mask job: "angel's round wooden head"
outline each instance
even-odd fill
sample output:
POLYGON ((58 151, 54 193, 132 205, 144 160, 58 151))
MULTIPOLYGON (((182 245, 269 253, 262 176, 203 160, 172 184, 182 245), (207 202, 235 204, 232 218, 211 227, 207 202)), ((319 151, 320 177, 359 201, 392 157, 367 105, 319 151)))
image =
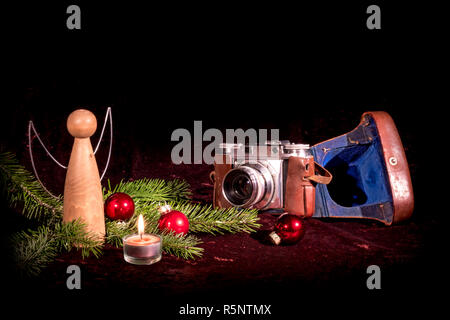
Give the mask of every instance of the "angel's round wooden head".
POLYGON ((88 110, 83 109, 79 109, 72 112, 69 116, 67 120, 67 128, 69 132, 73 137, 78 138, 87 138, 91 136, 95 133, 97 126, 97 122, 96 118, 94 114, 88 110))

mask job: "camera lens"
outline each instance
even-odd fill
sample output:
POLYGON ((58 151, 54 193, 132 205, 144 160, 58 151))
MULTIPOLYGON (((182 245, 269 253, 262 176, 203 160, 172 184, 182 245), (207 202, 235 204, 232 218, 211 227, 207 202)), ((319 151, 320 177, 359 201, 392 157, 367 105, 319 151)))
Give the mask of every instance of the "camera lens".
POLYGON ((235 171, 230 174, 224 181, 224 189, 230 202, 236 205, 243 205, 252 197, 253 187, 250 176, 246 173, 240 170, 239 171, 235 171))
POLYGON ((223 181, 222 191, 225 197, 233 206, 246 207, 256 206, 257 204, 264 205, 261 201, 265 195, 271 196, 273 189, 272 177, 264 171, 264 167, 260 168, 264 173, 257 169, 249 166, 243 165, 228 172, 223 181))
POLYGON ((244 204, 252 195, 253 190, 253 186, 249 176, 244 173, 238 172, 235 176, 233 175, 230 182, 231 188, 229 188, 231 197, 236 203, 244 204))

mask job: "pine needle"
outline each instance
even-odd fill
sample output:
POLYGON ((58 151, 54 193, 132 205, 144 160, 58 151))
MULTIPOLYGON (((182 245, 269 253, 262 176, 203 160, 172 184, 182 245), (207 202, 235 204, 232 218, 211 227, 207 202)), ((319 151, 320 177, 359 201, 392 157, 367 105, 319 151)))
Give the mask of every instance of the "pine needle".
POLYGON ((56 225, 53 232, 57 247, 61 251, 70 251, 74 248, 81 251, 83 258, 90 256, 91 254, 98 258, 102 252, 101 250, 103 245, 101 240, 97 238, 94 234, 88 231, 84 222, 80 220, 76 220, 69 222, 61 222, 56 225))
POLYGON ((147 178, 126 182, 122 181, 112 189, 108 179, 108 189, 104 189, 105 200, 110 195, 117 192, 121 192, 129 194, 135 202, 138 201, 176 201, 186 199, 190 199, 192 195, 189 184, 186 181, 177 179, 167 181, 160 179, 145 179, 147 178))
POLYGON ((43 268, 45 268, 48 264, 54 260, 58 253, 56 244, 49 229, 42 226, 34 231, 29 230, 28 232, 22 231, 14 235, 11 239, 14 251, 13 254, 15 265, 19 273, 24 276, 35 276, 39 274, 43 268))
POLYGON ((210 205, 197 204, 185 202, 179 202, 170 204, 174 210, 183 212, 188 218, 191 232, 203 232, 213 234, 222 234, 226 232, 232 233, 243 232, 249 233, 254 231, 260 227, 258 223, 258 211, 254 209, 226 208, 214 208, 210 205))
MULTIPOLYGON (((213 206, 190 202, 192 194, 189 184, 183 180, 142 179, 128 182, 122 181, 113 188, 108 180, 108 187, 103 189, 104 199, 115 192, 123 192, 129 194, 135 202, 135 215, 128 221, 124 222, 111 220, 106 217, 106 229, 105 242, 121 248, 123 237, 136 232, 136 221, 139 214, 143 214, 146 224, 146 232, 158 234, 162 237, 164 252, 186 259, 194 259, 202 256, 203 248, 198 246, 203 242, 192 233, 203 232, 214 234, 222 234, 226 232, 252 232, 259 228, 257 210, 231 208, 227 209, 218 209, 213 206), (188 235, 179 235, 158 229, 158 220, 160 216, 158 209, 164 202, 169 204, 175 210, 181 211, 187 216, 190 226, 190 231, 188 235)), ((29 275, 36 275, 62 251, 69 251, 75 248, 81 251, 83 259, 91 254, 98 258, 101 254, 102 244, 93 235, 86 231, 86 225, 81 221, 75 221, 68 223, 62 223, 63 205, 63 200, 62 196, 55 198, 48 194, 32 174, 20 165, 13 154, 8 152, 0 154, 0 191, 8 200, 12 207, 22 202, 24 216, 30 219, 37 219, 43 224, 35 230, 22 231, 14 235, 11 239, 14 245, 15 261, 20 272, 29 275)))
POLYGON ((0 191, 4 197, 8 200, 11 207, 15 207, 19 203, 23 203, 23 208, 22 213, 28 218, 44 219, 49 218, 62 217, 63 203, 61 196, 55 198, 49 195, 31 173, 21 166, 13 154, 8 152, 0 153, 0 191))
POLYGON ((146 232, 151 233, 159 234, 162 238, 162 249, 165 253, 177 256, 186 259, 194 259, 197 257, 201 257, 204 249, 197 246, 202 243, 200 239, 193 235, 189 234, 188 235, 176 234, 173 232, 165 230, 161 232, 158 228, 158 223, 154 223, 146 226, 146 232))
POLYGON ((59 253, 63 251, 69 251, 75 248, 81 251, 83 259, 92 254, 96 257, 101 256, 102 243, 92 234, 86 231, 86 227, 84 223, 77 220, 67 223, 60 222, 51 228, 48 226, 40 226, 35 230, 21 231, 15 234, 10 238, 13 245, 13 257, 20 273, 27 276, 34 276, 40 273, 42 269, 52 262, 59 253))
MULTIPOLYGON (((149 213, 143 215, 145 222, 145 232, 157 234, 161 236, 163 245, 162 249, 165 253, 174 255, 186 259, 193 259, 197 257, 201 257, 203 250, 204 249, 197 246, 202 243, 198 238, 192 235, 184 235, 176 234, 164 231, 161 232, 158 228, 158 216, 155 214, 150 214, 149 213)), ((136 222, 138 214, 135 214, 128 222, 120 221, 113 221, 108 219, 106 223, 107 229, 107 234, 105 238, 105 241, 110 244, 117 247, 122 247, 123 243, 123 237, 137 232, 136 222)), ((153 213, 157 212, 155 205, 153 213)))
MULTIPOLYGON (((259 220, 257 209, 225 208, 214 208, 210 205, 198 203, 194 203, 186 200, 175 201, 167 202, 172 208, 185 214, 189 221, 189 229, 191 233, 196 233, 200 232, 214 234, 223 234, 227 232, 231 233, 244 232, 248 233, 253 232, 261 226, 257 221, 259 220)), ((136 212, 142 213, 148 223, 154 223, 159 219, 160 215, 157 209, 161 206, 161 202, 145 202, 141 201, 136 204, 136 212)))

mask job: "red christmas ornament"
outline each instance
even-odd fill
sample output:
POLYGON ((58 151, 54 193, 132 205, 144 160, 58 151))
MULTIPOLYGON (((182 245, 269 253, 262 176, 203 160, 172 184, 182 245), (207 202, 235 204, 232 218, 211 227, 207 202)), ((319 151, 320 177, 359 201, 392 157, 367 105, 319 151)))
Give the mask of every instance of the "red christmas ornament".
POLYGON ((293 244, 298 242, 303 236, 305 232, 304 223, 301 217, 287 213, 283 213, 278 219, 275 226, 273 231, 269 235, 271 242, 276 245, 285 244, 293 244))
POLYGON ((169 205, 165 205, 159 208, 161 216, 159 220, 159 228, 161 231, 165 230, 169 230, 175 232, 175 234, 181 234, 183 235, 188 233, 189 229, 189 222, 186 216, 181 212, 172 210, 172 209, 169 205))
POLYGON ((129 195, 125 193, 118 192, 109 196, 105 202, 104 208, 106 216, 113 220, 128 220, 133 216, 135 208, 134 201, 129 195))

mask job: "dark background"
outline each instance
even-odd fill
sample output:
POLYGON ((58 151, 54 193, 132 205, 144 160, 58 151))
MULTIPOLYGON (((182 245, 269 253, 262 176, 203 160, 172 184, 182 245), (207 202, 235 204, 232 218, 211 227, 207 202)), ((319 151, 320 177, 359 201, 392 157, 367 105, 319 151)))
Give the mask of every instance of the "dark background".
MULTIPOLYGON (((390 237, 397 242, 402 231, 411 243, 407 258, 396 264, 387 258, 386 290, 381 293, 369 293, 354 283, 367 276, 355 273, 356 266, 365 259, 348 258, 348 271, 321 277, 316 284, 313 275, 296 278, 290 269, 283 281, 260 288, 253 283, 259 278, 230 277, 233 286, 220 286, 220 281, 212 279, 201 291, 188 284, 173 287, 162 285, 166 303, 176 296, 179 305, 197 296, 196 304, 213 299, 213 303, 272 303, 280 310, 301 298, 320 306, 339 301, 338 309, 352 301, 363 301, 358 305, 367 307, 423 297, 423 293, 436 290, 444 273, 440 260, 442 243, 439 228, 442 212, 431 207, 429 195, 434 182, 429 180, 428 155, 431 147, 430 134, 439 122, 443 104, 437 97, 440 87, 435 81, 441 71, 439 63, 443 34, 437 17, 440 9, 430 5, 407 3, 394 5, 381 2, 382 30, 367 30, 366 25, 368 1, 357 4, 335 3, 302 4, 297 6, 238 2, 154 5, 97 3, 80 2, 82 30, 67 30, 65 9, 72 3, 44 4, 21 3, 5 7, 2 20, 5 90, 2 108, 1 144, 3 149, 15 152, 21 163, 30 169, 26 146, 27 121, 33 120, 43 140, 62 163, 68 162, 72 140, 65 127, 66 116, 80 106, 92 110, 101 125, 107 107, 112 107, 115 134, 112 160, 107 176, 113 182, 144 177, 185 178, 193 185, 195 200, 210 202, 212 189, 206 185, 210 166, 177 167, 170 163, 171 133, 176 128, 185 128, 193 132, 193 120, 203 120, 203 128, 279 128, 281 139, 314 144, 347 132, 356 127, 363 111, 384 110, 391 114, 399 130, 410 166, 416 200, 416 207, 412 220, 402 228, 384 232, 377 239, 378 224, 348 221, 335 225, 340 231, 373 232, 372 240, 390 246, 390 237)), ((23 292, 29 290, 59 289, 67 295, 59 273, 75 257, 67 256, 32 285, 10 277, 11 287, 23 292)), ((65 175, 36 147, 36 157, 40 173, 52 191, 62 194, 65 175)), ((122 294, 123 282, 110 277, 96 284, 94 275, 90 285, 95 289, 110 288, 115 296, 122 294)), ((101 171, 105 163, 107 140, 96 157, 101 171)), ((9 218, 14 231, 27 225, 19 217, 9 218)), ((327 235, 329 230, 319 222, 310 222, 312 229, 327 235)), ((155 297, 157 288, 140 292, 140 297, 155 297)), ((208 263, 214 268, 214 262, 207 261, 197 269, 208 273, 208 263)), ((117 253, 113 250, 102 264, 115 260, 117 253)), ((96 296, 86 290, 74 299, 96 296)), ((151 281, 139 284, 137 280, 128 287, 152 285, 151 281)), ((173 314, 176 303, 169 302, 168 314, 173 314)), ((271 216, 262 219, 268 227, 273 223, 271 216)), ((179 266, 182 262, 168 259, 168 263, 179 266)), ((313 259, 315 248, 304 259, 313 259)), ((332 237, 324 243, 333 248, 332 237)), ((294 249, 284 250, 282 254, 293 254, 294 249)), ((103 294, 105 301, 115 299, 103 294)), ((292 308, 286 308, 285 313, 293 313, 292 308)), ((331 259, 329 265, 340 264, 331 259)), ((98 133, 91 140, 97 143, 98 133)))

